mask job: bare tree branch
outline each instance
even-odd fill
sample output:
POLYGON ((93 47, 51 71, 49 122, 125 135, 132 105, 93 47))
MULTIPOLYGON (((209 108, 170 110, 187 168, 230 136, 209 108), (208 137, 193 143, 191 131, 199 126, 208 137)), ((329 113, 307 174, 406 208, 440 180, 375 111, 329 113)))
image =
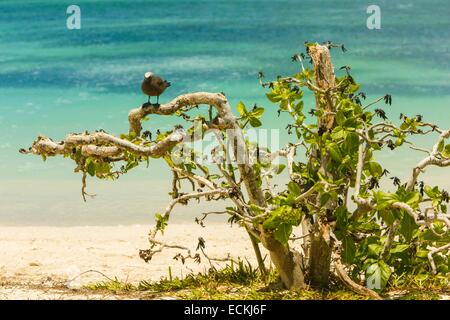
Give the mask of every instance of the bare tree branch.
POLYGON ((103 132, 76 134, 70 134, 62 141, 57 143, 49 138, 40 135, 33 143, 29 151, 24 151, 21 153, 32 153, 38 155, 44 155, 51 156, 69 154, 73 153, 74 148, 81 146, 81 154, 84 156, 115 157, 121 155, 125 150, 141 156, 159 157, 163 155, 174 146, 182 141, 187 133, 182 129, 177 129, 159 142, 149 146, 137 145, 127 140, 119 138, 103 132))
POLYGON ((429 261, 432 268, 433 273, 436 274, 437 272, 437 270, 436 265, 434 260, 433 255, 439 252, 450 249, 450 243, 447 244, 437 248, 431 248, 427 256, 429 261))
POLYGON ((450 130, 446 130, 441 133, 437 141, 433 147, 430 155, 425 158, 418 163, 414 168, 411 176, 407 184, 407 190, 412 190, 417 182, 417 179, 421 172, 428 166, 432 165, 441 167, 445 167, 450 166, 450 158, 443 158, 440 154, 439 147, 444 140, 450 137, 450 130))

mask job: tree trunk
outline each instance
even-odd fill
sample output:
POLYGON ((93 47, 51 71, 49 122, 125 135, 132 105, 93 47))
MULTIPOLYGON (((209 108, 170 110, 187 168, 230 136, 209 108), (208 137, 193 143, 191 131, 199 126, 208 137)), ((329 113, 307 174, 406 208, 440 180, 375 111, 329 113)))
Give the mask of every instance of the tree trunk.
POLYGON ((303 258, 301 254, 276 240, 272 235, 266 232, 262 226, 260 227, 261 235, 261 241, 265 248, 269 250, 272 263, 274 264, 280 276, 283 285, 288 289, 298 289, 306 287, 304 276, 303 265, 303 258))
MULTIPOLYGON (((308 260, 309 278, 311 285, 319 287, 327 287, 329 283, 330 268, 331 260, 331 251, 332 245, 330 237, 330 227, 324 214, 334 211, 336 204, 331 202, 326 208, 323 208, 324 212, 320 212, 316 214, 314 224, 311 231, 309 256, 308 260)), ((324 92, 316 92, 316 109, 331 113, 335 111, 335 105, 331 93, 326 90, 335 87, 335 80, 334 69, 329 51, 326 46, 317 45, 309 47, 309 53, 312 59, 314 68, 316 86, 324 92)), ((335 117, 332 113, 322 117, 319 121, 318 126, 323 132, 332 130, 335 125, 335 117)), ((315 156, 320 158, 320 171, 322 175, 331 177, 332 173, 327 172, 327 166, 330 160, 328 154, 322 154, 318 156, 316 152, 315 156)))
POLYGON ((255 254, 260 272, 265 276, 267 275, 267 271, 264 263, 264 259, 262 257, 261 251, 259 246, 258 241, 250 232, 248 232, 255 254))
MULTIPOLYGON (((259 227, 261 243, 269 251, 271 259, 277 270, 285 287, 289 289, 305 287, 303 258, 301 254, 276 240, 273 236, 261 226, 259 227)), ((312 284, 324 287, 328 285, 331 257, 330 230, 326 220, 319 216, 316 220, 311 237, 311 245, 309 259, 310 279, 312 284)), ((240 173, 247 191, 250 201, 265 208, 266 203, 261 189, 257 186, 255 173, 247 161, 248 156, 244 138, 238 124, 230 119, 223 119, 230 121, 235 130, 232 131, 229 138, 234 142, 234 151, 240 173)), ((315 72, 316 84, 320 89, 326 90, 335 86, 335 79, 333 67, 328 47, 318 45, 310 47, 310 54, 312 58, 315 72)), ((330 93, 316 93, 316 107, 330 112, 334 111, 334 104, 330 93)), ((334 125, 334 115, 324 116, 319 126, 331 131, 334 125)), ((328 159, 326 155, 321 157, 321 170, 325 170, 328 159)))
MULTIPOLYGON (((259 227, 261 243, 269 252, 272 261, 280 275, 282 281, 285 287, 289 289, 296 288, 303 288, 305 284, 301 261, 301 257, 299 253, 290 249, 288 245, 284 245, 274 238, 272 234, 268 232, 260 225, 259 227)), ((242 130, 237 122, 230 120, 235 130, 228 131, 230 140, 233 141, 234 154, 238 164, 239 171, 251 203, 254 203, 262 207, 266 207, 266 202, 262 191, 256 181, 255 172, 248 162, 248 152, 242 130)))
POLYGON ((331 246, 329 232, 330 226, 326 223, 319 222, 315 224, 314 229, 310 237, 311 241, 309 260, 309 279, 312 286, 324 288, 328 286, 329 282, 329 278, 331 261, 331 246))

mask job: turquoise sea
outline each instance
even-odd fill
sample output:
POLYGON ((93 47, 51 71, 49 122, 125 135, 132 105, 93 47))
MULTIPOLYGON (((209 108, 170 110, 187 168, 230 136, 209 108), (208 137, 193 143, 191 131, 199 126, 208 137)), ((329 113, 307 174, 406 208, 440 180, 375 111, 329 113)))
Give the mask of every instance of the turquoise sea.
MULTIPOLYGON (((304 41, 331 41, 345 44, 349 51, 344 54, 335 48, 333 56, 336 69, 343 65, 351 65, 353 74, 371 99, 389 92, 393 97, 393 105, 387 111, 395 119, 399 113, 420 114, 443 127, 450 127, 450 2, 446 0, 399 0, 391 1, 339 0, 204 0, 200 1, 174 0, 147 1, 139 0, 57 0, 0 0, 0 225, 74 225, 151 223, 154 212, 164 209, 170 187, 170 176, 161 161, 153 161, 149 169, 139 169, 115 182, 90 181, 88 188, 99 196, 85 204, 80 195, 80 177, 73 173, 73 163, 60 158, 49 159, 45 164, 37 157, 20 155, 17 149, 29 146, 39 133, 61 140, 66 133, 102 128, 116 135, 127 131, 127 112, 147 99, 140 93, 140 82, 144 73, 150 69, 170 80, 173 84, 160 100, 165 101, 185 92, 202 91, 224 91, 233 105, 241 100, 250 105, 257 103, 267 108, 263 127, 284 130, 286 118, 277 118, 274 106, 269 105, 255 75, 262 69, 269 78, 296 72, 298 66, 290 61, 291 55, 302 50, 304 41), (81 9, 81 30, 66 29, 66 7, 76 3, 81 9), (366 26, 366 8, 373 3, 381 8, 381 30, 369 30, 366 26)), ((389 170, 404 178, 421 155, 404 150, 395 153, 385 152, 378 157, 389 170)), ((450 170, 429 170, 428 182, 450 186, 450 170)), ((152 117, 146 127, 169 129, 176 121, 164 118, 152 117)), ((176 209, 175 214, 184 219, 200 212, 201 206, 176 209)), ((433 140, 426 138, 417 141, 426 147, 433 140)), ((286 134, 281 134, 282 142, 287 142, 286 134)))

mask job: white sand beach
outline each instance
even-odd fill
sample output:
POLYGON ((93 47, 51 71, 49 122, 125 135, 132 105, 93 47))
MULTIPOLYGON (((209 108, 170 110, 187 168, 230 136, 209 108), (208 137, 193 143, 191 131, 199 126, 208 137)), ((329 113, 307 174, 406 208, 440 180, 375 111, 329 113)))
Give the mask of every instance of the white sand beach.
MULTIPOLYGON (((0 227, 0 299, 109 299, 122 298, 111 294, 106 295, 87 292, 81 288, 86 284, 109 280, 106 277, 136 284, 143 280, 157 280, 168 275, 170 265, 173 277, 181 277, 191 272, 199 272, 207 269, 209 264, 205 259, 200 265, 190 260, 184 265, 172 258, 178 251, 168 249, 156 255, 148 264, 138 257, 139 250, 148 248, 147 236, 150 226, 144 225, 126 226, 47 227, 43 226, 33 227, 0 227)), ((198 237, 202 236, 206 241, 206 252, 213 257, 224 257, 229 253, 234 257, 244 258, 256 265, 251 244, 244 230, 236 226, 231 227, 224 223, 210 222, 204 228, 194 223, 170 224, 162 239, 168 242, 190 246, 195 251, 198 237)))

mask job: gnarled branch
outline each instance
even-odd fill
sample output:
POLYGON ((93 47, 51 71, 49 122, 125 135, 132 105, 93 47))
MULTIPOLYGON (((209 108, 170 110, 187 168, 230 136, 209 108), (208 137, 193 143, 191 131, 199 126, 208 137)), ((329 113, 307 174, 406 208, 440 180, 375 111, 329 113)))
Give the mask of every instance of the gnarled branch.
POLYGON ((120 155, 125 151, 131 152, 137 155, 143 156, 158 157, 162 156, 175 145, 183 141, 186 134, 183 129, 177 129, 161 141, 149 146, 137 145, 128 140, 122 139, 103 132, 76 134, 69 134, 65 139, 60 142, 55 142, 51 139, 44 136, 39 136, 33 143, 31 147, 28 151, 22 151, 22 153, 30 153, 38 155, 42 155, 51 156, 69 154, 73 153, 74 148, 81 146, 81 154, 85 156, 112 157, 116 157, 120 155))
POLYGON ((214 106, 218 112, 219 118, 216 118, 211 127, 216 127, 220 129, 233 128, 231 124, 234 119, 230 107, 226 98, 223 94, 219 93, 198 92, 196 93, 191 93, 180 95, 168 103, 159 105, 155 104, 144 104, 140 107, 130 111, 128 116, 129 122, 129 133, 133 132, 139 135, 142 129, 141 122, 148 114, 171 115, 181 110, 186 107, 192 107, 204 104, 214 106))

